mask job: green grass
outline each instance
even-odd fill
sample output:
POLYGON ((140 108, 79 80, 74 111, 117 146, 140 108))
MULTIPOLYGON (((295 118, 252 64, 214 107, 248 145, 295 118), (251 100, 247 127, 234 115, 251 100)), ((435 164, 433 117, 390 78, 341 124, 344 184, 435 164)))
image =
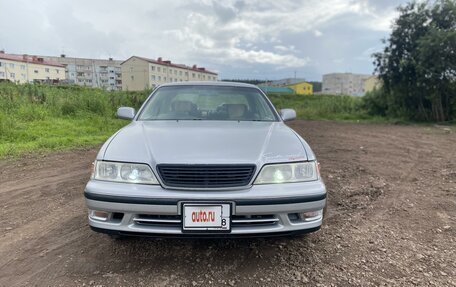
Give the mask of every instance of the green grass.
POLYGON ((115 118, 116 109, 120 106, 132 106, 138 108, 150 92, 107 92, 102 90, 75 86, 65 87, 30 85, 17 85, 9 83, 0 83, 0 158, 14 157, 29 153, 93 146, 103 142, 117 130, 129 122, 115 118))
MULTIPOLYGON (((150 91, 136 92, 109 92, 98 89, 74 86, 18 85, 10 83, 0 82, 0 158, 19 156, 23 154, 92 146, 100 144, 120 128, 129 122, 115 118, 115 113, 118 107, 125 106, 140 107, 150 91)), ((384 119, 371 117, 363 109, 360 97, 316 95, 309 96, 289 95, 268 95, 278 109, 285 108, 295 108, 299 119, 366 121, 384 121, 384 119)))
POLYGON ((269 97, 277 109, 288 108, 292 108, 296 110, 298 119, 325 120, 348 121, 382 122, 387 120, 385 118, 369 115, 363 107, 362 97, 348 96, 318 95, 289 95, 271 94, 269 97))
POLYGON ((61 150, 69 148, 91 146, 99 144, 106 140, 115 131, 123 126, 127 122, 118 120, 98 117, 93 117, 83 118, 77 117, 75 118, 51 118, 30 122, 21 122, 16 125, 16 130, 10 132, 8 139, 2 139, 0 146, 0 157, 15 156, 36 151, 61 150))

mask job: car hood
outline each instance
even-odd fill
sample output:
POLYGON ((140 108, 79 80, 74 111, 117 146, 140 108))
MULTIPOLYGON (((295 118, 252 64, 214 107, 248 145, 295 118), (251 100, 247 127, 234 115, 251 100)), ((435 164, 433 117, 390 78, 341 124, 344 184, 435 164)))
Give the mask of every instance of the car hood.
POLYGON ((223 121, 134 121, 122 129, 106 143, 99 155, 99 159, 130 162, 145 162, 154 166, 161 163, 176 164, 210 164, 253 163, 260 165, 265 163, 307 160, 307 156, 303 143, 293 130, 281 122, 223 121))

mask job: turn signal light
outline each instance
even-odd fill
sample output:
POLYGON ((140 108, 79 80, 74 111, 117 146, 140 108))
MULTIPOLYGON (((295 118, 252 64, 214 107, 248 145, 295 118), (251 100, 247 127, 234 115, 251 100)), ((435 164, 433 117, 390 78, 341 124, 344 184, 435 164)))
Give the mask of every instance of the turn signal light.
POLYGON ((110 215, 110 213, 109 212, 94 210, 90 210, 89 213, 90 218, 97 220, 103 221, 107 221, 110 215))
POLYGON ((319 210, 315 211, 311 211, 309 212, 299 213, 299 215, 300 219, 307 222, 310 221, 320 220, 322 218, 323 214, 323 210, 319 210))

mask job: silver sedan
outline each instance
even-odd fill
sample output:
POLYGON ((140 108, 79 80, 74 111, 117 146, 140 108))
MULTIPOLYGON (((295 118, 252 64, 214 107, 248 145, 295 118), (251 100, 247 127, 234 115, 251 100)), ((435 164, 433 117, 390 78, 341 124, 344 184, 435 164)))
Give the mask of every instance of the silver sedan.
POLYGON ((217 82, 184 82, 163 85, 155 89, 137 112, 133 108, 121 107, 118 111, 118 117, 131 120, 129 124, 117 132, 102 146, 95 160, 93 174, 85 189, 85 197, 89 212, 89 224, 93 230, 116 236, 131 235, 168 237, 225 237, 291 235, 316 231, 321 227, 326 200, 326 189, 319 172, 319 166, 315 155, 306 141, 283 122, 296 118, 295 110, 285 109, 277 112, 265 94, 256 86, 245 84, 217 82))

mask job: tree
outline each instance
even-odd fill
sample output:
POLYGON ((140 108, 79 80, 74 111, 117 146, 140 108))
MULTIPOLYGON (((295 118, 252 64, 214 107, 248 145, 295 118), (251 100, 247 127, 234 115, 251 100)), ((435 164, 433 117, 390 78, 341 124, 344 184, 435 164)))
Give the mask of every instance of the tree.
POLYGON ((451 0, 441 0, 435 2, 419 3, 413 2, 398 8, 400 15, 394 24, 392 33, 388 39, 383 42, 387 45, 381 53, 374 54, 376 71, 383 82, 383 91, 381 99, 386 107, 388 115, 398 116, 416 120, 425 120, 444 121, 456 119, 456 2, 451 0))
POLYGON ((321 92, 322 90, 322 82, 316 81, 312 81, 308 82, 311 83, 313 87, 313 91, 314 93, 317 92, 321 92))

